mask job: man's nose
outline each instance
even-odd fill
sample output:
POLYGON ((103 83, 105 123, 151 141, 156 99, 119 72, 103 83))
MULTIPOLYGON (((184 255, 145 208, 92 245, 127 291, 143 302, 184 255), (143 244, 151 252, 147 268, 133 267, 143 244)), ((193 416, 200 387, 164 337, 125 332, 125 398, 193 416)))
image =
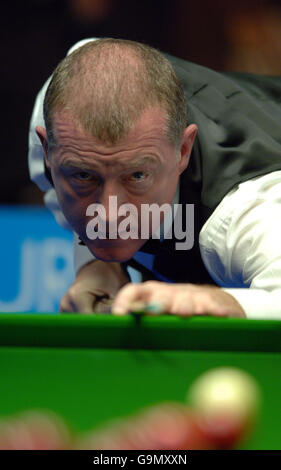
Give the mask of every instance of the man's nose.
POLYGON ((106 216, 106 223, 114 222, 118 221, 118 210, 121 205, 127 202, 125 193, 124 189, 121 184, 116 184, 113 182, 105 183, 101 191, 99 199, 99 203, 104 207, 106 216))

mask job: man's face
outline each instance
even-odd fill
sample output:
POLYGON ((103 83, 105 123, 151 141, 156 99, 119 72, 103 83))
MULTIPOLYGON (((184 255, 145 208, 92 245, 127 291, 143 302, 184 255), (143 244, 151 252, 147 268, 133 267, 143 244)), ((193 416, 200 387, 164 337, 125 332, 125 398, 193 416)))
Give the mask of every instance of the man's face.
POLYGON ((174 197, 180 174, 187 166, 188 160, 181 150, 176 151, 175 147, 169 141, 165 133, 165 112, 159 108, 149 108, 141 117, 132 128, 127 135, 114 145, 108 145, 101 142, 80 128, 66 112, 56 112, 53 121, 53 127, 56 143, 47 159, 47 164, 50 169, 55 188, 61 208, 68 222, 97 258, 107 261, 125 261, 131 258, 147 240, 141 238, 141 205, 155 203, 160 206, 164 203, 171 203, 174 197), (121 205, 129 203, 134 205, 137 210, 137 219, 134 223, 138 230, 138 239, 123 239, 122 234, 115 239, 104 239, 89 240, 86 231, 87 225, 91 219, 86 213, 87 209, 91 204, 98 203, 104 206, 106 217, 106 229, 107 233, 111 224, 116 222, 118 228, 125 216, 110 215, 109 206, 110 196, 117 196, 117 210, 121 205))

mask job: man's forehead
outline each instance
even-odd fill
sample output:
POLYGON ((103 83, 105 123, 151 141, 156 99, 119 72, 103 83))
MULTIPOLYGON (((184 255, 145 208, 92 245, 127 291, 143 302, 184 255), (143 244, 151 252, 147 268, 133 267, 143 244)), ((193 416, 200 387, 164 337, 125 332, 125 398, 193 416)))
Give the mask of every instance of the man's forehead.
MULTIPOLYGON (((132 126, 126 135, 122 136, 116 144, 117 147, 127 143, 129 139, 136 142, 137 140, 144 141, 145 139, 152 140, 167 140, 167 115, 165 110, 159 107, 146 109, 132 126)), ((52 123, 54 137, 57 144, 62 145, 66 144, 70 140, 90 141, 108 148, 112 147, 112 143, 106 142, 102 142, 93 136, 90 132, 86 131, 76 118, 69 112, 65 110, 58 110, 54 112, 52 123)))

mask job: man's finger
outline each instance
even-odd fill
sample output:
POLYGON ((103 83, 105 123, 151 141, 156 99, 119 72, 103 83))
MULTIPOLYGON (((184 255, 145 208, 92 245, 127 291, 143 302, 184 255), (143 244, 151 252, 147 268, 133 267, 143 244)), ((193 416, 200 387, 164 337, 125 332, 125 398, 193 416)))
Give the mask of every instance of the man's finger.
POLYGON ((125 314, 135 309, 141 310, 147 314, 153 315, 163 313, 170 313, 173 299, 173 288, 165 283, 158 281, 148 281, 141 284, 130 284, 122 289, 116 298, 112 309, 112 313, 119 315, 125 314))
POLYGON ((80 295, 75 296, 75 300, 68 295, 65 299, 63 298, 60 305, 60 312, 65 313, 65 312, 70 313, 92 314, 95 310, 95 305, 97 301, 97 297, 90 293, 80 293, 80 295))
POLYGON ((193 294, 188 292, 184 292, 186 293, 178 293, 174 297, 172 301, 172 304, 169 313, 182 316, 189 316, 194 314, 196 305, 194 301, 193 294))
POLYGON ((111 299, 104 298, 100 300, 100 299, 97 300, 94 306, 95 313, 107 313, 107 314, 111 313, 111 309, 113 300, 111 299))
POLYGON ((127 285, 120 290, 116 297, 112 307, 112 313, 118 315, 124 315, 128 313, 131 309, 131 305, 135 302, 142 302, 146 303, 150 301, 151 295, 153 291, 159 283, 151 281, 138 284, 131 284, 127 285))
POLYGON ((61 313, 70 312, 71 310, 71 309, 70 305, 68 301, 64 296, 61 300, 59 308, 59 312, 61 313))
POLYGON ((90 293, 86 293, 88 294, 84 294, 79 297, 75 299, 75 303, 74 307, 76 312, 82 314, 91 314, 95 312, 95 308, 97 301, 97 297, 90 293))

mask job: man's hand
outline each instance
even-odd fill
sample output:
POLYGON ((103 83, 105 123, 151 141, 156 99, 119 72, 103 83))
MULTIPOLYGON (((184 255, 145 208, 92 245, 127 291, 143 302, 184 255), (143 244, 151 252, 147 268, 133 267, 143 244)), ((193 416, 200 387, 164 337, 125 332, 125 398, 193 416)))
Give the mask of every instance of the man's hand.
POLYGON ((220 288, 206 285, 180 284, 169 284, 164 282, 152 281, 148 281, 141 284, 131 284, 122 288, 116 297, 112 307, 112 313, 118 315, 126 314, 130 311, 131 306, 134 302, 148 304, 159 305, 163 313, 168 313, 182 316, 203 315, 210 315, 222 317, 232 317, 245 318, 246 316, 244 311, 238 302, 229 294, 225 292, 220 288))
POLYGON ((85 314, 90 314, 96 311, 100 313, 109 311, 114 298, 120 288, 130 281, 119 263, 107 263, 95 260, 84 266, 79 272, 74 282, 61 301, 60 306, 60 312, 75 312, 85 314))

